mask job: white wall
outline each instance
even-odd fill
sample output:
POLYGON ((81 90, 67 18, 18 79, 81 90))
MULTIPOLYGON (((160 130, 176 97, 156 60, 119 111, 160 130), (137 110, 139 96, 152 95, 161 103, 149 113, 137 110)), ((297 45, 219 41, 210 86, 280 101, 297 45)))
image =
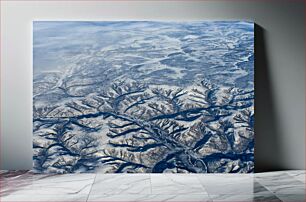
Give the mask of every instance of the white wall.
POLYGON ((1 146, 1 169, 30 169, 32 165, 32 32, 32 20, 39 20, 174 20, 228 20, 232 19, 245 20, 251 20, 258 24, 256 43, 255 63, 256 127, 256 146, 255 157, 257 170, 278 169, 305 169, 305 87, 304 83, 305 75, 305 54, 304 5, 303 1, 259 1, 253 0, 239 1, 235 0, 195 1, 147 1, 84 1, 65 2, 55 1, 1 1, 1 146))

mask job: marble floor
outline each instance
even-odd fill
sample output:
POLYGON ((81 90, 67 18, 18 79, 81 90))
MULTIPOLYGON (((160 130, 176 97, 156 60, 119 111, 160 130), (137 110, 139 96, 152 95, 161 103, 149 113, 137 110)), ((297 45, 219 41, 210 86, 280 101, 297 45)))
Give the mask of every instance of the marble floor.
POLYGON ((75 201, 110 202, 118 202, 147 201, 155 202, 166 201, 181 202, 232 201, 230 202, 241 201, 246 202, 251 201, 300 202, 305 201, 305 171, 291 170, 293 171, 282 171, 251 174, 80 174, 48 175, 32 174, 31 172, 23 171, 1 171, 0 192, 0 201, 22 202, 29 201, 71 202, 75 201))

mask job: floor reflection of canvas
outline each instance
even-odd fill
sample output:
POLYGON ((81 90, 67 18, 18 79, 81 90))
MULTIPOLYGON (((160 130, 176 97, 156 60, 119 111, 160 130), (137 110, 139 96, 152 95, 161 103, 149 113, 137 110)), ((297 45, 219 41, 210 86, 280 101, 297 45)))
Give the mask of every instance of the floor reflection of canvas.
POLYGON ((87 172, 110 173, 249 173, 254 171, 254 23, 242 21, 208 21, 180 22, 128 21, 34 21, 33 26, 33 147, 34 172, 46 173, 64 173, 87 172))

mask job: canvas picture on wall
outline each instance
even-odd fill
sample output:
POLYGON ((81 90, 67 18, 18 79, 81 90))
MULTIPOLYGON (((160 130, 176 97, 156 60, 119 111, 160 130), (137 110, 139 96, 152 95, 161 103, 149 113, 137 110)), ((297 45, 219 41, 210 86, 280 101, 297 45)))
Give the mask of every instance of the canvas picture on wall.
POLYGON ((62 21, 34 21, 33 27, 33 171, 43 173, 68 173, 87 172, 110 173, 250 173, 254 171, 254 23, 245 21, 62 21))

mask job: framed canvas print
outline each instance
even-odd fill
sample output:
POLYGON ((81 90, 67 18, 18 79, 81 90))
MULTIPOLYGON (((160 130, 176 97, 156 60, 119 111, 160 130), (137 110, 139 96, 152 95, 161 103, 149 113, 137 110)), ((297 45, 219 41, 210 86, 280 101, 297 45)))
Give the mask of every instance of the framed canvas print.
POLYGON ((242 21, 63 21, 34 21, 33 26, 33 149, 34 171, 45 173, 64 173, 87 172, 112 173, 249 173, 254 171, 254 23, 242 21))

